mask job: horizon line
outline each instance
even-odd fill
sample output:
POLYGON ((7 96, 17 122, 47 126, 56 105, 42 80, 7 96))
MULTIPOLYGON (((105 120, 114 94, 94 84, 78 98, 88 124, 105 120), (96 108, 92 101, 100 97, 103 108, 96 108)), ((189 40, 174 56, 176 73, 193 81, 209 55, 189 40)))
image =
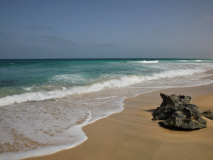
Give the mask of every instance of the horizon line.
POLYGON ((160 60, 171 59, 172 61, 172 59, 187 60, 185 59, 194 60, 213 60, 210 58, 5 58, 1 59, 0 57, 0 60, 118 60, 133 59, 133 60, 136 59, 142 59, 147 60, 145 59, 150 60, 152 59, 156 60, 160 60))

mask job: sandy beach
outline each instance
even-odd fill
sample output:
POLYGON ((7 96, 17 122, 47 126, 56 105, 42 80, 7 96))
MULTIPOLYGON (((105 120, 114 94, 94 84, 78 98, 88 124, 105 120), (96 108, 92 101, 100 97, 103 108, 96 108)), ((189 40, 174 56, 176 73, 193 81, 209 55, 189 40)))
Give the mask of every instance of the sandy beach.
POLYGON ((114 114, 104 119, 98 121, 83 128, 84 131, 88 137, 88 140, 76 147, 68 150, 63 151, 50 155, 40 157, 30 158, 27 160, 85 160, 120 160, 118 159, 127 160, 146 160, 186 160, 198 160, 202 159, 209 160, 213 159, 212 149, 213 147, 213 121, 207 119, 207 128, 194 131, 174 131, 160 127, 157 121, 152 121, 152 110, 159 106, 162 101, 160 94, 161 92, 167 94, 178 94, 190 95, 192 98, 191 103, 198 105, 200 111, 211 109, 213 112, 213 84, 187 88, 182 88, 168 89, 141 95, 131 98, 127 98, 124 102, 124 110, 120 113, 114 114))
POLYGON ((0 0, 0 132, 0 160, 213 160, 213 120, 204 117, 203 115, 213 119, 213 0, 181 0, 157 0, 149 1, 142 0, 130 1, 116 0, 112 1, 90 0, 85 1, 69 0, 0 0))

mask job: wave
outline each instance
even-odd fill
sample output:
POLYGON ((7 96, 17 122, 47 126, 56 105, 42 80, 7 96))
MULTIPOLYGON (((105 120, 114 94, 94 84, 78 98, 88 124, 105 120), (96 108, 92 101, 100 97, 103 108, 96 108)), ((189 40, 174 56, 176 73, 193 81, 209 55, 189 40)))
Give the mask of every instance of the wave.
POLYGON ((156 80, 164 78, 173 78, 181 76, 185 76, 192 75, 198 73, 204 72, 206 70, 200 69, 181 69, 174 71, 175 70, 166 71, 161 73, 155 74, 148 76, 139 75, 123 76, 119 78, 115 79, 112 79, 102 82, 95 83, 91 85, 85 86, 78 86, 65 90, 58 90, 48 91, 30 92, 26 93, 17 95, 8 96, 1 98, 0 99, 0 106, 4 106, 9 105, 16 103, 21 103, 29 101, 41 101, 51 99, 61 98, 72 95, 77 95, 90 93, 94 92, 98 92, 105 89, 116 88, 123 88, 132 85, 142 83, 148 81, 156 80))
POLYGON ((130 63, 158 63, 159 61, 158 60, 152 61, 142 60, 144 61, 127 61, 130 63))
POLYGON ((36 157, 50 154, 58 152, 62 150, 64 150, 72 148, 82 143, 88 139, 88 138, 84 132, 82 131, 82 127, 87 125, 87 124, 91 123, 90 120, 92 119, 92 115, 90 111, 88 111, 88 114, 86 119, 81 123, 76 125, 69 128, 68 128, 66 132, 69 132, 70 135, 72 132, 72 136, 75 137, 75 141, 74 139, 71 144, 54 146, 48 147, 43 147, 28 151, 20 152, 16 152, 14 155, 12 152, 6 153, 4 153, 0 155, 0 159, 4 160, 11 159, 13 160, 18 159, 29 158, 29 154, 31 158, 32 157, 36 157))
POLYGON ((198 62, 202 62, 204 60, 178 60, 181 62, 192 62, 194 61, 198 62))
POLYGON ((82 76, 83 75, 77 74, 64 74, 60 75, 56 75, 51 78, 50 81, 57 82, 63 82, 78 83, 85 82, 87 79, 82 76))
POLYGON ((32 91, 34 87, 33 86, 31 87, 23 87, 21 88, 27 91, 32 91))

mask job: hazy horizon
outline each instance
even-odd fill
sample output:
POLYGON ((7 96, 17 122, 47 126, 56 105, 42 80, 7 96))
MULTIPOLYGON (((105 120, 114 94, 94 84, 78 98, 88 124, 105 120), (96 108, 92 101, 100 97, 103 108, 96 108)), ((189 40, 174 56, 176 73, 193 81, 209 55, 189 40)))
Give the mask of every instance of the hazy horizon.
POLYGON ((5 59, 0 59, 1 60, 127 60, 131 59, 134 60, 188 60, 186 59, 191 60, 213 60, 212 58, 3 58, 5 59))
POLYGON ((22 0, 18 1, 12 0, 0 0, 0 59, 70 59, 89 58, 93 59, 104 58, 173 58, 185 59, 187 58, 194 59, 213 59, 213 0, 177 0, 173 1, 169 0, 164 0, 160 1, 156 0, 151 1, 139 0, 130 1, 130 0, 103 1, 93 0, 89 1, 83 0, 76 1, 62 0, 39 0, 35 1, 31 0, 22 0))

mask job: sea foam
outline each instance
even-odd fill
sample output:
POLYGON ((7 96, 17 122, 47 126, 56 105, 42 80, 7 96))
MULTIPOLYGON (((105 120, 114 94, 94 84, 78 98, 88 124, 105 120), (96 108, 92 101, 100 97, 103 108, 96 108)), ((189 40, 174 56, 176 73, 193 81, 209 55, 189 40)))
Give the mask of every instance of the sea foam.
POLYGON ((81 128, 100 119, 123 110, 123 102, 124 98, 155 91, 158 90, 168 88, 195 86, 208 84, 213 82, 211 79, 200 79, 208 75, 203 72, 213 69, 212 64, 202 63, 198 63, 194 60, 180 64, 181 61, 177 60, 173 62, 169 61, 160 61, 160 63, 155 62, 150 64, 139 62, 131 61, 131 63, 125 61, 102 64, 97 66, 97 64, 91 66, 85 65, 78 65, 78 73, 66 66, 66 70, 55 73, 50 75, 44 83, 36 85, 32 83, 28 86, 20 86, 25 87, 34 86, 31 90, 27 88, 27 92, 23 94, 18 94, 0 98, 1 111, 2 119, 0 125, 0 136, 5 138, 0 140, 1 145, 4 150, 0 155, 0 159, 6 160, 9 159, 18 159, 49 154, 65 149, 71 148, 85 141, 87 137, 81 128), (9 152, 11 147, 20 152, 9 152), (78 84, 78 80, 85 83, 78 84), (16 139, 13 137, 15 132, 16 139), (92 77, 95 73, 95 79, 92 77))
POLYGON ((180 76, 184 76, 191 75, 197 73, 204 72, 204 70, 202 69, 180 69, 175 71, 173 70, 160 73, 154 74, 150 76, 137 75, 125 76, 120 77, 120 78, 108 80, 107 81, 95 83, 91 85, 87 86, 79 86, 73 87, 69 89, 63 90, 43 91, 26 93, 17 95, 8 96, 1 98, 0 99, 0 106, 4 106, 9 105, 16 103, 20 103, 30 101, 44 101, 42 100, 61 98, 71 95, 92 93, 93 92, 97 92, 107 88, 121 88, 136 84, 141 83, 145 81, 150 81, 165 78, 172 78, 180 76))
POLYGON ((160 61, 156 60, 152 61, 142 60, 144 61, 127 61, 130 63, 158 63, 160 61))

